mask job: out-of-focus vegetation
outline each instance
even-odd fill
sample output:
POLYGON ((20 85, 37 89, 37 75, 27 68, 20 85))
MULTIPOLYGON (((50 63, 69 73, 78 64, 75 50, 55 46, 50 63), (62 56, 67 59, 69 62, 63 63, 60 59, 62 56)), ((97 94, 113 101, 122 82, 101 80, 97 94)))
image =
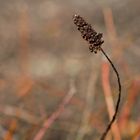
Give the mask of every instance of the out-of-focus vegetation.
POLYGON ((119 71, 122 84, 122 96, 121 105, 119 110, 118 119, 107 136, 107 140, 140 140, 140 94, 140 21, 139 17, 140 9, 140 0, 104 0, 100 1, 96 0, 73 0, 69 1, 59 0, 36 0, 22 1, 16 0, 12 1, 8 0, 4 0, 0 2, 0 139, 9 140, 51 140, 98 140, 105 129, 114 111, 114 107, 116 103, 118 88, 116 77, 105 58, 99 53, 95 55, 89 52, 88 45, 82 38, 73 23, 72 18, 73 14, 78 13, 83 17, 99 32, 103 32, 105 42, 102 47, 110 57, 119 71))

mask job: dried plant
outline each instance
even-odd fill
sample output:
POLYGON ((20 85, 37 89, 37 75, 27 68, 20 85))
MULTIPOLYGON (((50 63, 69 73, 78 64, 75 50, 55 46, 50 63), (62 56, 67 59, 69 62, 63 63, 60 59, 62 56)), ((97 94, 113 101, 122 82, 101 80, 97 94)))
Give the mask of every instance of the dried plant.
POLYGON ((87 41, 88 41, 89 45, 89 50, 92 52, 97 53, 98 50, 100 50, 100 46, 105 42, 102 40, 102 33, 98 33, 97 35, 97 32, 93 29, 92 29, 91 25, 86 22, 82 17, 78 15, 74 15, 73 19, 74 23, 78 28, 78 29, 81 33, 83 38, 87 41))
POLYGON ((115 108, 115 112, 112 118, 112 119, 107 126, 106 130, 105 131, 102 135, 100 139, 100 140, 104 140, 116 118, 118 111, 121 98, 121 87, 120 78, 119 74, 114 65, 110 59, 101 47, 101 45, 105 42, 102 39, 103 35, 102 33, 98 33, 92 28, 90 24, 89 24, 79 15, 74 15, 73 18, 74 23, 77 27, 79 31, 80 31, 83 38, 87 41, 88 41, 89 45, 89 50, 92 52, 97 53, 97 51, 101 51, 107 59, 111 65, 116 74, 118 82, 119 87, 119 91, 117 103, 115 108))

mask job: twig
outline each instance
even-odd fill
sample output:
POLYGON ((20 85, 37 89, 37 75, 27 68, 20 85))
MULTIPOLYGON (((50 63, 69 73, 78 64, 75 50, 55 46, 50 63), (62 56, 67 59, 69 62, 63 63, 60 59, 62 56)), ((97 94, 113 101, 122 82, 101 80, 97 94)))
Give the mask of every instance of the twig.
POLYGON ((28 60, 29 52, 28 43, 29 29, 28 24, 29 26, 28 19, 28 12, 27 14, 28 8, 26 4, 21 8, 21 13, 19 19, 19 32, 20 42, 19 57, 20 64, 22 72, 22 73, 26 75, 28 72, 28 60))
POLYGON ((27 111, 20 108, 7 105, 5 106, 0 105, 0 113, 2 113, 6 115, 16 117, 25 121, 32 124, 38 124, 40 122, 40 118, 37 117, 28 112, 27 111))
POLYGON ((139 140, 140 136, 140 123, 138 122, 139 123, 135 132, 131 140, 139 140))
POLYGON ((95 89, 95 86, 98 75, 98 70, 96 73, 94 72, 93 71, 94 68, 92 68, 92 71, 90 75, 88 84, 87 91, 85 97, 86 95, 85 99, 86 97, 85 101, 86 99, 86 106, 83 112, 82 120, 81 121, 81 125, 78 131, 78 133, 76 139, 76 140, 80 140, 84 139, 84 137, 87 133, 89 126, 90 128, 89 124, 89 120, 91 116, 92 106, 94 99, 95 91, 94 93, 95 89))
POLYGON ((47 119, 44 121, 43 126, 35 136, 33 140, 41 140, 43 137, 46 131, 52 124, 62 113, 63 112, 66 105, 68 104, 75 93, 76 91, 75 92, 75 88, 72 82, 71 84, 70 82, 71 86, 70 84, 70 89, 68 93, 64 98, 62 102, 59 106, 57 110, 47 119))
MULTIPOLYGON (((109 80, 109 75, 110 67, 106 60, 103 60, 102 65, 102 84, 105 98, 107 106, 109 117, 110 121, 111 120, 113 115, 115 111, 113 97, 112 98, 111 88, 109 80)), ((111 128, 114 139, 115 140, 119 140, 121 139, 119 129, 116 121, 115 120, 114 125, 112 125, 112 128, 111 128)))
POLYGON ((137 79, 134 79, 132 82, 128 93, 128 97, 126 98, 127 102, 123 105, 122 110, 120 114, 119 121, 120 126, 120 130, 121 130, 123 131, 127 125, 132 109, 137 98, 139 94, 139 92, 138 92, 140 89, 140 77, 137 77, 137 79))
POLYGON ((115 121, 118 111, 121 97, 121 84, 119 74, 117 70, 114 65, 110 59, 107 55, 102 48, 100 49, 101 51, 107 59, 111 65, 113 69, 116 74, 118 82, 119 90, 118 98, 116 106, 114 115, 113 115, 112 119, 108 125, 106 129, 101 138, 101 140, 104 140, 113 123, 115 121))
POLYGON ((74 23, 77 27, 79 31, 80 31, 83 38, 84 39, 87 41, 88 41, 89 46, 89 50, 92 52, 97 53, 97 51, 101 51, 107 59, 111 65, 116 74, 118 81, 119 89, 119 93, 117 102, 115 110, 115 112, 112 119, 108 125, 105 131, 102 135, 100 140, 104 140, 112 125, 116 118, 120 102, 121 96, 121 87, 120 78, 118 73, 114 65, 110 59, 101 47, 101 45, 105 42, 102 39, 102 33, 98 33, 92 28, 90 24, 89 24, 79 15, 74 15, 73 19, 74 23))
POLYGON ((15 129, 16 131, 17 125, 17 121, 14 119, 13 119, 9 127, 9 128, 6 133, 3 139, 4 140, 13 140, 13 136, 15 129))

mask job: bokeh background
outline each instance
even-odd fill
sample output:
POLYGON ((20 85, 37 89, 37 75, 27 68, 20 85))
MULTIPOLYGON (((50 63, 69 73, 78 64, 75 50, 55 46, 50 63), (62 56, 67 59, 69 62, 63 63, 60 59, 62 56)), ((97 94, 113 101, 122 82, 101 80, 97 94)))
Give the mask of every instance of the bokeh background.
POLYGON ((114 63, 120 75, 122 86, 122 98, 118 116, 116 121, 108 135, 106 140, 140 140, 140 134, 140 73, 140 1, 138 0, 48 0, 16 0, 12 1, 8 0, 0 0, 0 139, 3 140, 89 140, 98 140, 104 131, 113 113, 118 95, 118 87, 116 77, 114 73, 102 53, 95 54, 89 52, 88 45, 83 39, 73 23, 72 18, 73 14, 79 14, 89 22, 97 32, 103 32, 105 42, 102 47, 114 63))

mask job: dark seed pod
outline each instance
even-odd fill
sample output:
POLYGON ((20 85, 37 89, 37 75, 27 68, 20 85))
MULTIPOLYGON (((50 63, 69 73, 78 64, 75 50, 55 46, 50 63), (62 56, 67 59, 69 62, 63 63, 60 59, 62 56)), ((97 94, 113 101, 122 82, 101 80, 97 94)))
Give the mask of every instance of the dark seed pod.
POLYGON ((102 33, 98 33, 97 35, 97 32, 93 29, 92 29, 91 25, 86 22, 80 15, 74 15, 73 18, 74 23, 77 27, 77 28, 81 33, 82 37, 87 41, 88 41, 89 45, 89 50, 92 52, 97 53, 98 50, 100 50, 100 46, 105 42, 102 40, 102 35, 103 37, 102 33))

